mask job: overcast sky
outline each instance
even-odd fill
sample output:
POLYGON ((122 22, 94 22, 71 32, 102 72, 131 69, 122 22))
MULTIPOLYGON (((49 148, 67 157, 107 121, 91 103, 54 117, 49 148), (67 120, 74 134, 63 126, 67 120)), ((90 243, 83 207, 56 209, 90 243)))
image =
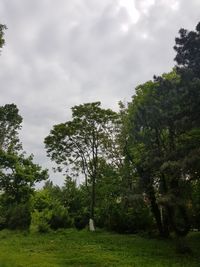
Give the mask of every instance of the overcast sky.
MULTIPOLYGON (((23 127, 21 133, 24 148, 28 154, 33 153, 35 157, 35 161, 45 167, 51 168, 50 160, 46 156, 43 141, 48 134, 53 125, 70 119, 72 106, 91 101, 101 101, 104 107, 117 108, 118 100, 129 101, 134 93, 135 86, 152 78, 154 74, 158 75, 170 71, 174 64, 173 59, 175 55, 173 49, 175 36, 177 36, 180 28, 194 29, 200 18, 200 0, 56 0, 0 0, 0 23, 7 25, 8 29, 5 34, 6 44, 1 53, 0 60, 0 105, 11 103, 16 103, 23 118, 23 127)), ((62 184, 63 180, 61 175, 55 175, 50 172, 52 178, 58 185, 62 184)))

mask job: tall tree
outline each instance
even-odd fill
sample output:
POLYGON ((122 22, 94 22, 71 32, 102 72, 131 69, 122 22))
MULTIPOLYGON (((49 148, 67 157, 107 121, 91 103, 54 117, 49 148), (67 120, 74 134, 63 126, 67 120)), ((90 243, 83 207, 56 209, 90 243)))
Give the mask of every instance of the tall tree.
POLYGON ((198 164, 200 156, 199 148, 200 128, 200 119, 199 115, 200 111, 200 21, 196 27, 195 31, 189 31, 185 29, 180 29, 179 34, 180 36, 176 38, 176 44, 174 48, 177 53, 175 58, 177 70, 181 78, 180 82, 180 86, 182 94, 181 104, 182 115, 185 133, 183 137, 184 142, 184 146, 182 146, 182 153, 186 150, 184 161, 184 169, 187 170, 188 176, 192 179, 200 179, 200 165, 198 164))
POLYGON ((0 149, 4 151, 17 151, 21 149, 22 148, 21 144, 19 140, 18 132, 21 128, 22 118, 19 114, 19 110, 15 104, 7 104, 5 105, 0 107, 0 149))
POLYGON ((94 213, 96 194, 96 183, 100 176, 100 170, 99 165, 102 158, 109 160, 109 148, 111 143, 111 137, 115 128, 114 123, 118 117, 116 113, 109 109, 103 109, 100 102, 95 102, 93 103, 87 103, 82 105, 76 106, 72 108, 72 120, 65 123, 59 124, 54 126, 50 133, 50 135, 45 138, 45 143, 48 156, 57 163, 60 170, 64 168, 66 172, 71 172, 75 175, 82 174, 85 178, 85 182, 91 196, 90 219, 90 230, 94 230, 94 213))
POLYGON ((188 219, 186 213, 186 200, 184 187, 189 183, 187 177, 188 172, 183 167, 184 158, 186 155, 184 148, 184 137, 186 133, 183 111, 181 107, 181 100, 184 95, 180 86, 180 78, 174 71, 172 73, 158 77, 153 81, 148 82, 138 87, 132 102, 129 106, 129 136, 130 150, 135 166, 144 186, 145 191, 151 203, 151 208, 156 220, 160 233, 165 236, 169 234, 169 225, 179 235, 183 235, 187 233, 189 229, 188 219), (177 222, 181 220, 181 226, 177 222))
POLYGON ((177 53, 175 60, 177 64, 174 71, 161 77, 155 77, 153 82, 148 82, 138 87, 128 110, 129 116, 129 154, 131 155, 139 175, 142 179, 145 190, 151 202, 151 207, 157 222, 160 233, 166 235, 169 229, 168 224, 179 235, 187 234, 189 227, 189 223, 186 212, 186 202, 192 181, 199 180, 200 176, 199 154, 200 122, 199 117, 200 109, 199 101, 200 95, 200 22, 196 27, 196 31, 188 31, 182 28, 179 32, 180 36, 176 40, 176 44, 174 48, 177 53))

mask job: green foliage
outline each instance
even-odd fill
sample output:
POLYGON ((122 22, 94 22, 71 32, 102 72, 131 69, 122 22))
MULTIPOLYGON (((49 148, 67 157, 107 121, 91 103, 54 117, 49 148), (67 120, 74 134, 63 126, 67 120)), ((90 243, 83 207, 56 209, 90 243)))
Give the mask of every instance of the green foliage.
POLYGON ((87 206, 88 208, 88 192, 84 185, 77 187, 76 181, 74 180, 69 176, 67 176, 65 180, 64 186, 62 188, 62 195, 61 200, 64 206, 68 209, 69 213, 73 216, 75 214, 79 213, 83 206, 87 206))
POLYGON ((59 228, 67 228, 72 226, 73 225, 73 221, 68 212, 68 208, 63 205, 62 202, 61 194, 61 189, 58 188, 60 187, 55 186, 54 187, 52 183, 46 183, 43 189, 36 191, 34 196, 32 199, 32 203, 33 211, 32 215, 33 219, 32 224, 32 228, 35 228, 37 231, 42 232, 47 232, 51 229, 55 230, 59 228))
POLYGON ((76 106, 72 108, 72 120, 65 123, 59 124, 54 126, 50 133, 50 135, 45 138, 45 144, 47 151, 47 155, 58 164, 58 169, 60 170, 71 171, 73 176, 75 176, 82 174, 85 178, 85 183, 88 188, 88 193, 91 197, 90 210, 90 218, 94 219, 94 212, 96 197, 96 185, 97 181, 100 177, 100 171, 99 164, 102 158, 109 160, 109 151, 113 151, 113 149, 109 150, 108 147, 111 148, 113 143, 111 139, 112 135, 114 135, 114 123, 118 118, 117 114, 109 109, 101 109, 101 102, 95 102, 93 103, 87 103, 82 105, 76 106))
POLYGON ((32 222, 32 229, 34 229, 39 232, 48 232, 50 229, 55 230, 59 229, 60 228, 68 228, 73 226, 73 222, 71 218, 69 216, 67 209, 58 203, 56 203, 53 208, 52 210, 46 208, 41 211, 35 210, 34 211, 32 214, 33 221, 32 222))
POLYGON ((52 215, 49 222, 51 228, 55 230, 59 228, 68 228, 72 226, 72 221, 69 217, 69 215, 67 209, 65 207, 58 204, 56 205, 54 205, 54 207, 52 211, 52 215))
POLYGON ((22 118, 19 114, 19 110, 15 104, 7 104, 5 105, 0 107, 0 149, 7 152, 17 151, 21 149, 21 145, 19 141, 18 132, 21 128, 22 118))
POLYGON ((0 210, 1 214, 0 219, 0 228, 1 230, 5 228, 12 229, 12 230, 16 229, 23 230, 28 230, 31 223, 31 208, 29 202, 25 203, 12 203, 12 205, 9 205, 4 203, 4 200, 1 196, 1 205, 0 210))
POLYGON ((77 228, 75 229, 81 230, 85 228, 86 228, 86 227, 88 224, 89 217, 89 213, 86 211, 83 210, 81 211, 77 214, 75 215, 74 220, 74 226, 77 228))
MULTIPOLYGON (((198 156, 198 151, 194 148, 197 141, 196 135, 198 131, 194 129, 195 125, 190 124, 187 120, 187 108, 182 107, 182 98, 185 98, 185 93, 191 88, 182 88, 181 79, 174 71, 172 73, 155 78, 154 82, 148 82, 138 87, 132 102, 129 106, 129 141, 129 153, 140 177, 145 191, 149 198, 154 215, 161 233, 166 234, 169 228, 174 229, 177 234, 186 234, 189 229, 189 221, 186 214, 186 203, 188 200, 189 178, 198 174, 197 160, 198 156), (161 200, 163 198, 168 201, 162 202, 165 211, 165 221, 162 220, 158 205, 157 193, 161 200), (184 221, 185 228, 178 222, 184 221), (185 139, 190 139, 188 143, 185 139), (177 210, 182 211, 177 213, 177 210)), ((188 119, 192 115, 188 113, 188 119)), ((189 101, 186 106, 190 105, 189 101)))
POLYGON ((101 210, 99 216, 102 220, 103 218, 103 225, 106 229, 118 232, 119 233, 131 233, 146 232, 150 232, 154 229, 152 228, 153 224, 152 218, 148 207, 145 206, 142 200, 136 200, 135 203, 130 204, 132 205, 127 205, 127 203, 113 203, 109 205, 108 210, 101 210))
POLYGON ((5 41, 3 37, 4 37, 4 31, 8 28, 4 25, 0 24, 0 48, 2 48, 5 43, 5 41))
POLYGON ((31 196, 34 191, 34 187, 35 183, 47 178, 47 171, 42 169, 39 165, 33 163, 33 156, 27 157, 23 151, 22 153, 22 146, 19 139, 18 132, 21 127, 22 118, 19 114, 17 106, 13 104, 9 104, 0 107, 0 186, 1 194, 0 198, 1 202, 1 228, 7 227, 13 229, 28 229, 31 221, 31 209, 29 204, 31 196))
POLYGON ((49 222, 51 218, 52 214, 50 210, 46 209, 43 209, 45 210, 38 212, 40 211, 35 210, 32 214, 32 222, 31 229, 40 233, 46 233, 50 231, 50 227, 49 222))
POLYGON ((30 226, 31 222, 31 214, 30 207, 28 203, 24 204, 16 204, 10 207, 7 212, 6 221, 6 227, 10 229, 28 230, 30 226))
POLYGON ((89 188, 84 185, 77 187, 76 182, 69 177, 67 177, 65 181, 65 183, 62 189, 63 201, 65 207, 67 207, 69 213, 70 219, 71 217, 74 222, 74 226, 79 230, 85 228, 88 224, 89 219, 90 215, 89 209, 90 205, 90 197, 88 193, 88 189, 89 188))
POLYGON ((193 190, 192 191, 192 198, 190 204, 189 202, 191 213, 191 218, 192 226, 195 230, 196 229, 200 230, 200 180, 193 182, 192 185, 193 190))
POLYGON ((69 171, 69 165, 72 169, 72 174, 83 173, 87 181, 87 176, 91 180, 94 175, 96 175, 97 169, 97 161, 98 157, 106 156, 105 151, 105 146, 108 142, 110 131, 109 131, 112 127, 112 122, 117 118, 117 114, 109 109, 105 110, 100 107, 101 103, 99 101, 94 103, 89 103, 73 107, 72 110, 72 121, 60 124, 54 126, 50 133, 50 135, 45 138, 45 143, 48 156, 59 165, 59 170, 65 169, 65 171, 69 171))
POLYGON ((0 187, 5 197, 4 197, 8 203, 15 203, 25 202, 29 199, 31 194, 33 191, 33 187, 37 181, 38 182, 47 178, 47 170, 42 170, 40 166, 36 164, 34 164, 32 160, 32 156, 25 158, 24 154, 18 155, 15 153, 6 153, 0 150, 0 187))
POLYGON ((176 44, 174 48, 177 53, 175 59, 178 65, 179 71, 181 68, 181 72, 184 70, 191 72, 193 72, 191 74, 200 78, 199 72, 200 70, 199 62, 200 60, 200 22, 199 22, 196 27, 196 31, 188 31, 185 29, 180 29, 179 34, 180 36, 176 38, 176 44))

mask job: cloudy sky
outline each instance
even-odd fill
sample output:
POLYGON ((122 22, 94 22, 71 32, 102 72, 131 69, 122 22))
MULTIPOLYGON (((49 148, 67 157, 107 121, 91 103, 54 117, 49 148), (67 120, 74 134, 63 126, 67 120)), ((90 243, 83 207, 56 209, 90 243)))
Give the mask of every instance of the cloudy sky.
MULTIPOLYGON (((23 118, 23 128, 20 135, 26 152, 35 154, 35 161, 51 169, 51 164, 46 155, 43 143, 44 138, 49 132, 53 125, 70 119, 72 106, 87 102, 100 100, 104 107, 117 108, 118 100, 129 101, 134 92, 135 86, 152 78, 154 74, 158 75, 170 71, 174 64, 173 60, 174 56, 173 45, 179 29, 183 27, 192 30, 200 20, 200 0, 195 0, 62 0, 0 0, 0 23, 7 25, 8 29, 5 34, 6 44, 2 51, 0 58, 0 106, 9 103, 16 103, 23 118)), ((50 172, 53 180, 58 184, 62 184, 63 178, 50 172)))

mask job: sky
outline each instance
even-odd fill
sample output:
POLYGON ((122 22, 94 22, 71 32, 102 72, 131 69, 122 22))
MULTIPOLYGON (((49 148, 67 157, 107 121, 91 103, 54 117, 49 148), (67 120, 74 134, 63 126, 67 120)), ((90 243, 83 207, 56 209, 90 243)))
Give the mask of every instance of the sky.
POLYGON ((63 181, 61 174, 55 174, 51 171, 52 163, 46 156, 43 140, 49 133, 53 125, 66 121, 71 119, 71 107, 84 103, 96 101, 101 101, 103 107, 117 110, 118 101, 130 101, 136 86, 151 79, 154 74, 159 75, 172 69, 175 55, 173 47, 180 28, 193 30, 200 20, 200 0, 72 0, 0 0, 0 23, 8 25, 5 35, 6 43, 1 52, 0 59, 0 105, 15 103, 18 107, 23 119, 22 129, 20 135, 24 150, 29 154, 34 153, 35 162, 50 170, 50 177, 57 185, 62 185, 63 181))

